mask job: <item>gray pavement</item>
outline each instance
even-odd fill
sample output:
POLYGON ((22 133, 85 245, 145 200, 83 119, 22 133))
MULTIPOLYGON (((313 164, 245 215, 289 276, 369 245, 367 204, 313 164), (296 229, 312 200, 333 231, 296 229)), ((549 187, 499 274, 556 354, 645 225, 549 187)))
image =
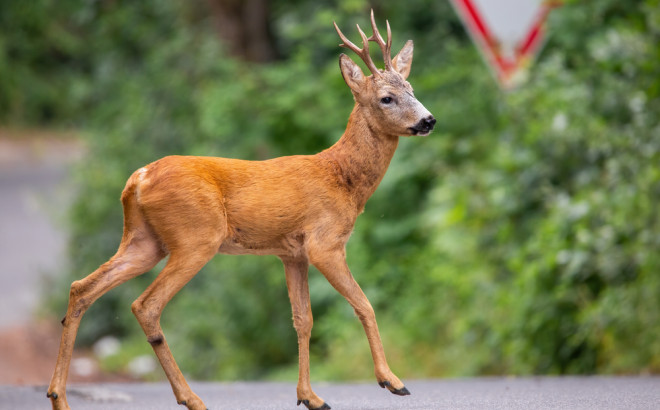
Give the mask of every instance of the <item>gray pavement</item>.
MULTIPOLYGON (((660 409, 660 377, 539 377, 535 378, 487 378, 410 381, 406 383, 412 394, 404 397, 395 396, 382 389, 375 383, 315 383, 312 388, 334 409, 368 410, 421 409, 569 409, 660 409)), ((143 384, 130 384, 70 385, 68 392, 69 403, 73 409, 107 410, 111 409, 140 410, 183 409, 176 402, 168 383, 143 384)), ((263 382, 249 382, 227 383, 197 382, 190 385, 211 410, 228 409, 296 409, 295 383, 263 382)), ((0 409, 46 409, 50 407, 45 395, 46 386, 0 386, 0 409)))

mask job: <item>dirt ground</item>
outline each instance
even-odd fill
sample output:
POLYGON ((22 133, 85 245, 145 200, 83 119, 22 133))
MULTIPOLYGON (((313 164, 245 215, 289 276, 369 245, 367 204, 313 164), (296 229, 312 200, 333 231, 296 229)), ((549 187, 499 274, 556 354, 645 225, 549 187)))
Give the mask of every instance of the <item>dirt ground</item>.
MULTIPOLYGON (((54 368, 57 355, 61 328, 55 320, 54 323, 27 323, 6 328, 0 330, 0 384, 29 385, 47 385, 50 381, 54 368)), ((120 374, 108 374, 101 371, 92 352, 83 350, 75 350, 69 377, 69 382, 76 383, 107 382, 125 382, 134 380, 129 376, 120 374)))

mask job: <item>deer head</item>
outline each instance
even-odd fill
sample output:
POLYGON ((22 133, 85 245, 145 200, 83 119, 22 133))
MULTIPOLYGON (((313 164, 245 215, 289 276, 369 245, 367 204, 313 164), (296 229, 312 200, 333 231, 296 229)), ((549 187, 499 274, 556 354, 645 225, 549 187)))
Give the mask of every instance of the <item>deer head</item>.
POLYGON ((353 50, 364 62, 373 75, 366 77, 359 66, 343 53, 340 57, 340 68, 344 79, 354 95, 355 100, 364 110, 371 129, 377 130, 380 134, 396 136, 427 135, 431 132, 436 121, 432 115, 414 96, 412 87, 406 80, 410 72, 413 54, 413 41, 409 40, 395 57, 391 59, 391 33, 389 22, 387 22, 387 41, 383 39, 378 30, 375 22, 373 10, 371 10, 371 22, 373 33, 369 39, 357 25, 364 47, 359 48, 344 36, 335 22, 335 29, 343 42, 340 46, 353 50), (382 51, 385 66, 383 70, 378 69, 372 60, 369 53, 369 41, 376 42, 382 51))

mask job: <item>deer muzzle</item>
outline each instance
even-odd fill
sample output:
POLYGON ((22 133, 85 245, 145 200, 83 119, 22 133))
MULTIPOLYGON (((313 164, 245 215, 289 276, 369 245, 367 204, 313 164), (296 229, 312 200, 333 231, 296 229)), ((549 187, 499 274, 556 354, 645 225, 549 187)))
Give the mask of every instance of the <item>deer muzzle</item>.
POLYGON ((416 135, 425 136, 430 134, 434 127, 436 120, 432 115, 428 115, 427 117, 423 118, 414 126, 409 128, 412 135, 416 135))

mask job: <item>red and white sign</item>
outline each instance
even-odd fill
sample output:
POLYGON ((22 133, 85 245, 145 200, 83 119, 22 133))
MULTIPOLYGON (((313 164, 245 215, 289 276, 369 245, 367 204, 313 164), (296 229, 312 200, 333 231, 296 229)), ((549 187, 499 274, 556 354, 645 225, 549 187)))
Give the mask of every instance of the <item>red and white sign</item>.
POLYGON ((544 23, 551 9, 558 5, 558 1, 538 0, 451 0, 452 4, 499 83, 504 89, 509 89, 519 84, 526 78, 528 70, 533 60, 543 43, 545 34, 544 23))

